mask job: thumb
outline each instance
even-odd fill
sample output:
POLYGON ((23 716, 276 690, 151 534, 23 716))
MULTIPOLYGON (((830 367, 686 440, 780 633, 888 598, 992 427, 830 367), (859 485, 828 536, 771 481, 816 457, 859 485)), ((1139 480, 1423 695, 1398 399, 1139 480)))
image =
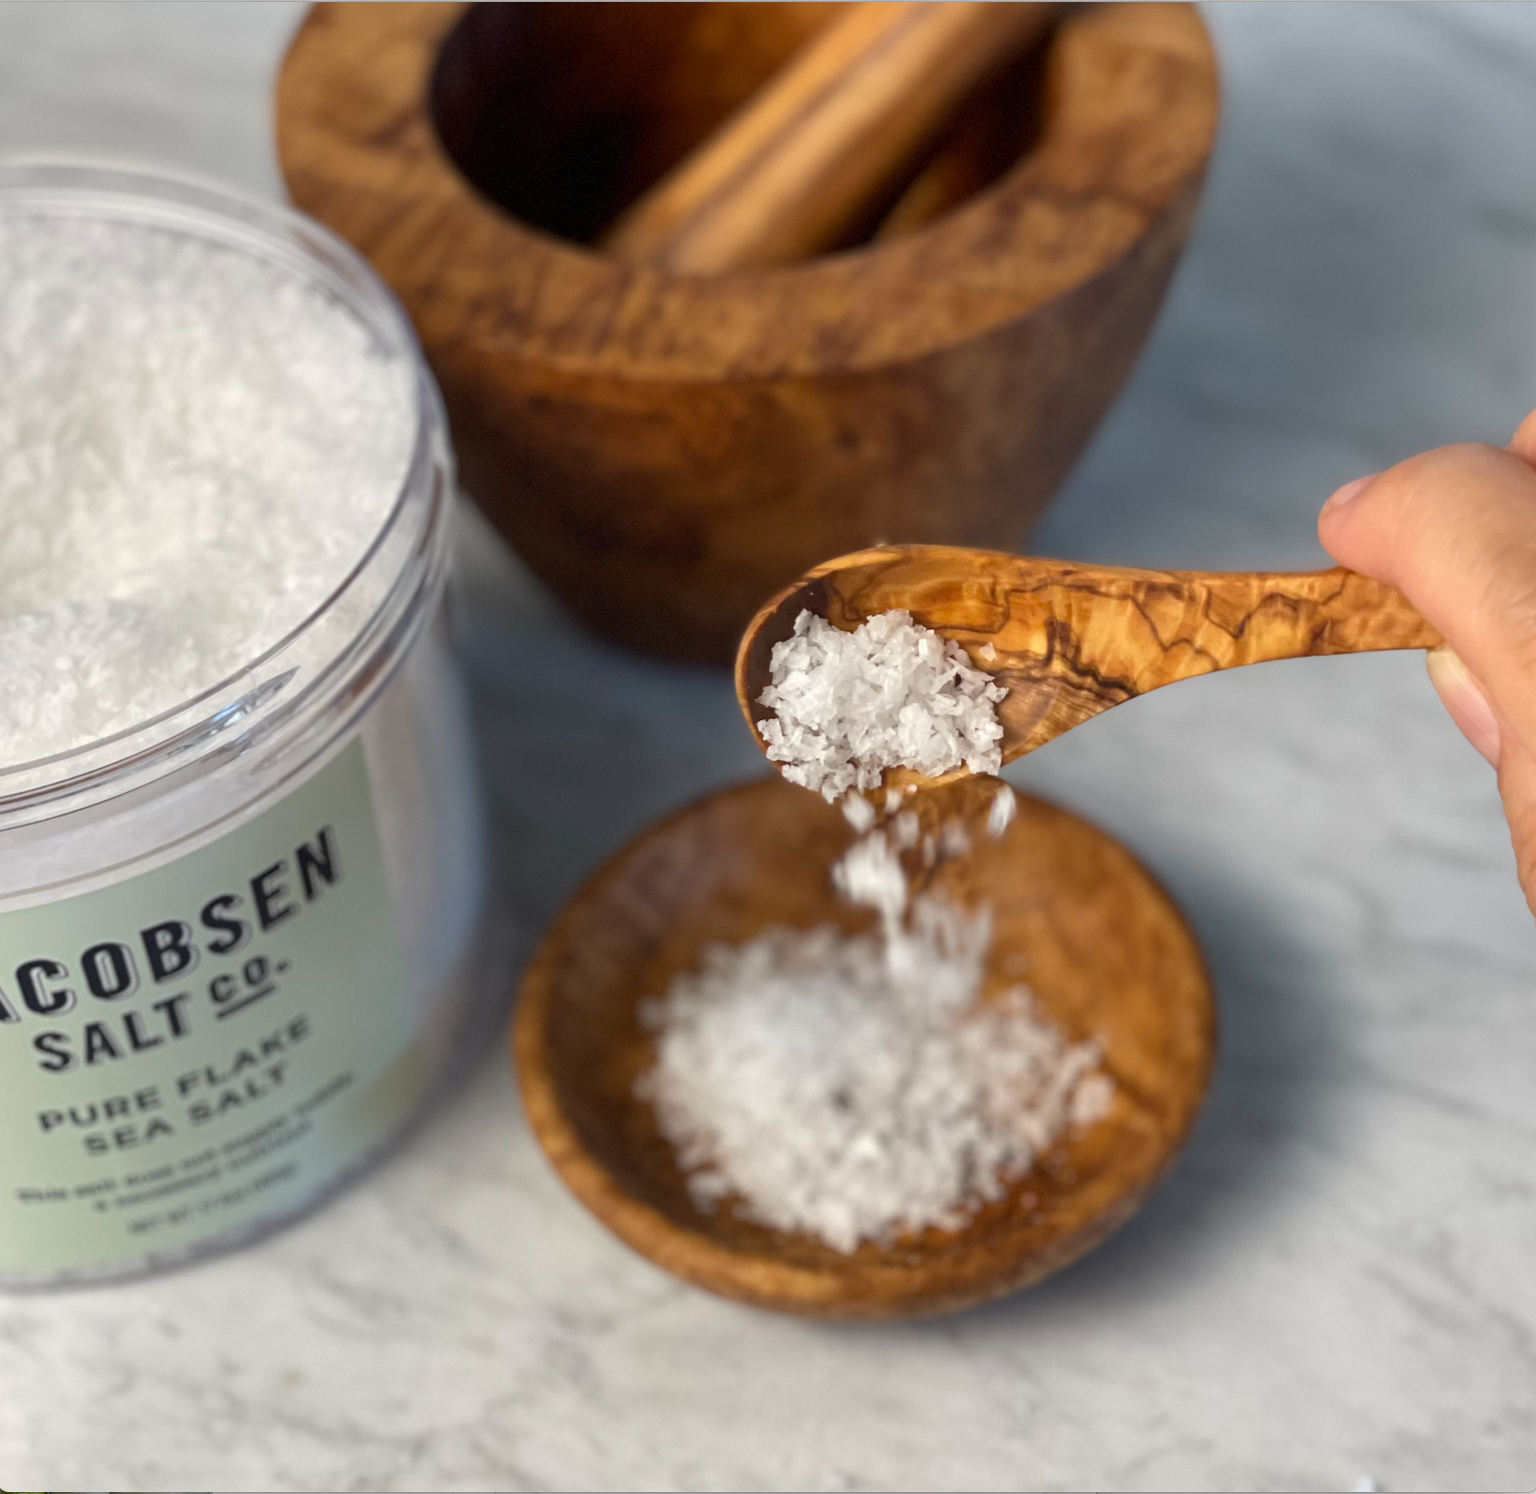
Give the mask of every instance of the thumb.
POLYGON ((1510 830, 1517 866, 1517 873, 1528 904, 1536 915, 1536 756, 1518 739, 1512 739, 1501 752, 1498 770, 1499 791, 1510 830))
POLYGON ((1448 646, 1428 651, 1426 663, 1431 681, 1444 707, 1472 746, 1495 768, 1499 766, 1501 729, 1485 691, 1456 653, 1448 646))

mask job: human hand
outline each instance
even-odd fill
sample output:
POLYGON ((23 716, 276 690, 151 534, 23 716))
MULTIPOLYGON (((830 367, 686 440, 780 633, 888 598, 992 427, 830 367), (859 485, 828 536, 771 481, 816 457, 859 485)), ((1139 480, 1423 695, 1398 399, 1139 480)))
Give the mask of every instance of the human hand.
POLYGON ((1527 901, 1536 913, 1536 412, 1531 413, 1506 449, 1472 443, 1438 448, 1339 489, 1326 503, 1318 520, 1321 542, 1340 564, 1397 586, 1447 641, 1428 655, 1429 675, 1444 705, 1469 742, 1494 766, 1527 901))

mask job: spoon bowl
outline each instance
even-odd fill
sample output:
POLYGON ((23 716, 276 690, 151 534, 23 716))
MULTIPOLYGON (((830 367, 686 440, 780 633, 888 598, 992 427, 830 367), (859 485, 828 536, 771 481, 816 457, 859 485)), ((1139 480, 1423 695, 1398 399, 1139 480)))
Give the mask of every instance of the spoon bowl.
MULTIPOLYGON (((738 698, 759 745, 766 749, 759 724, 773 713, 759 701, 770 681, 773 646, 790 637, 799 614, 806 609, 851 632, 876 614, 898 609, 964 648, 974 666, 990 673, 1009 693, 998 705, 1004 763, 1031 751, 1103 711, 1163 685, 1212 671, 1283 658, 1406 648, 1434 648, 1444 640, 1394 588, 1343 568, 1303 573, 1158 571, 1092 565, 959 547, 905 544, 862 550, 824 563, 771 599, 758 613, 742 638, 735 667, 738 698)), ((964 768, 938 779, 895 768, 886 774, 886 785, 931 784, 966 775, 964 768)))
POLYGON ((1096 1039, 1115 1094, 1105 1117, 1066 1136, 959 1231, 929 1229, 844 1255, 813 1236, 765 1228, 730 1204, 702 1211, 636 1082, 653 1061, 653 1041, 639 1020, 642 1002, 665 993, 675 974, 697 968, 708 945, 745 942, 770 926, 868 928, 874 915, 834 899, 828 873, 855 837, 842 815, 818 796, 770 777, 716 794, 652 828, 615 856, 572 900, 547 935, 525 978, 514 1030, 515 1063, 532 1128, 556 1169, 580 1200, 627 1245, 685 1280, 752 1305, 827 1319, 886 1319, 954 1311, 1029 1286, 1081 1255, 1128 1218, 1176 1156, 1205 1093, 1214 1054, 1214 1015, 1209 981, 1195 940, 1172 902, 1123 847, 1072 814, 1020 793, 1015 821, 998 837, 985 830, 998 780, 972 777, 916 798, 925 821, 963 823, 973 849, 931 871, 926 884, 966 907, 991 904, 994 933, 983 998, 1023 980, 1069 1040, 1096 1039))

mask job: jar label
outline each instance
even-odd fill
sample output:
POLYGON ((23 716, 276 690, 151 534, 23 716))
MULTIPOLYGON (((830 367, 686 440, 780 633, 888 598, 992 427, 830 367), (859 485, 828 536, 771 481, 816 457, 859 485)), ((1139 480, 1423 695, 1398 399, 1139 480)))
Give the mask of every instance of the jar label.
POLYGON ((382 1141, 419 1098, 428 1075, 413 1041, 417 1025, 389 896, 360 741, 355 741, 325 768, 255 818, 197 851, 113 886, 0 917, 0 1278, 108 1268, 182 1250, 298 1208, 382 1141))

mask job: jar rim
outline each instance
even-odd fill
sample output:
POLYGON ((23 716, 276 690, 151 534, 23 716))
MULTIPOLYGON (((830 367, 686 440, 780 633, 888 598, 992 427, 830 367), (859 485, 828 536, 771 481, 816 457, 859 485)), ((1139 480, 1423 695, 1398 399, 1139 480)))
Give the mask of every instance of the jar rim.
POLYGON ((248 735, 259 719, 264 734, 300 710, 358 641, 392 619, 425 586, 434 592, 445 578, 451 462, 441 401, 408 315, 367 261, 333 231, 295 209, 247 194, 197 174, 92 156, 29 153, 0 155, 0 214, 28 208, 173 230, 243 251, 298 276, 339 303, 391 357, 404 362, 414 424, 409 455, 388 508, 362 553, 323 599, 294 627, 230 674, 148 718, 52 755, 0 766, 0 824, 22 811, 24 820, 117 795, 248 735), (389 577, 377 606, 370 608, 331 658, 278 705, 296 672, 275 667, 355 594, 391 548, 400 550, 407 565, 401 575, 389 577))

